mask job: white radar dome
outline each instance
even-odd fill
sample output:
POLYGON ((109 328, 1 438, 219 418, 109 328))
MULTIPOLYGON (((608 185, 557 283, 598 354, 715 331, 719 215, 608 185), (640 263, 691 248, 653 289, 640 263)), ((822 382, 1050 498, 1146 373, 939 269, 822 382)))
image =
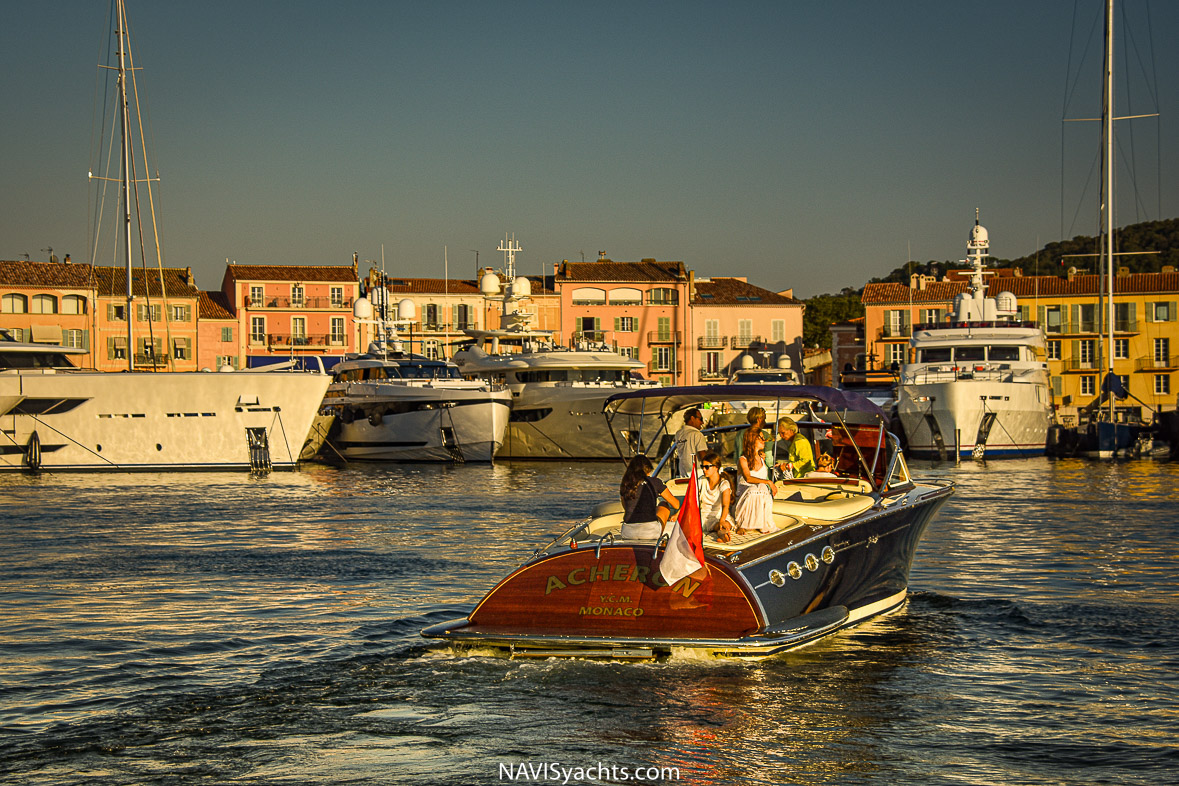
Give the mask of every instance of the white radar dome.
POLYGON ((511 286, 511 295, 516 298, 531 297, 531 287, 529 279, 522 276, 514 279, 511 286))
POLYGON ((498 294, 500 290, 500 282, 498 277, 494 273, 489 271, 479 277, 479 288, 481 293, 486 296, 490 296, 498 294))
POLYGON ((741 369, 750 369, 754 368, 754 361, 752 357, 748 355, 744 355, 741 359, 741 369))
POLYGON ((989 241, 988 233, 984 226, 976 225, 971 228, 970 242, 974 245, 987 245, 989 241))
POLYGON ((777 359, 776 364, 776 368, 781 369, 786 369, 790 367, 790 360, 788 356, 782 353, 777 359))
POLYGON ((398 315, 400 319, 411 320, 416 319, 416 307, 413 300, 407 298, 398 301, 398 315))
POLYGON ((373 314, 373 307, 371 302, 365 297, 360 297, 355 301, 353 310, 355 318, 367 320, 372 318, 373 314))
POLYGON ((1012 292, 1004 291, 998 294, 996 298, 996 305, 999 312, 1003 312, 1014 313, 1017 309, 1017 298, 1012 292))

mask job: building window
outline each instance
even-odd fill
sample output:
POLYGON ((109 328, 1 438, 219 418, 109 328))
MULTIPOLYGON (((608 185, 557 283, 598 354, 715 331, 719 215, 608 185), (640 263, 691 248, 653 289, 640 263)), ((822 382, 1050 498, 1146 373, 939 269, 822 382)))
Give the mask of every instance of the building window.
POLYGON ((173 305, 171 308, 171 321, 176 322, 187 322, 191 321, 191 307, 187 305, 173 305))
POLYGON ((642 294, 640 290, 632 288, 615 288, 610 291, 608 295, 610 305, 641 305, 642 301, 642 294))
POLYGON ((890 365, 893 363, 904 364, 906 361, 906 354, 907 344, 890 344, 888 347, 888 361, 890 365))
POLYGON ((297 284, 291 286, 291 306, 295 308, 300 308, 304 306, 305 300, 305 295, 304 286, 297 284))
POLYGON ((345 344, 345 321, 344 317, 332 317, 330 325, 330 340, 332 345, 340 346, 345 344))
POLYGON ((4 313, 13 313, 22 314, 28 312, 28 302, 26 296, 22 294, 5 294, 0 302, 0 310, 4 313))
POLYGON ((940 309, 924 309, 922 312, 922 321, 927 324, 937 324, 940 320, 940 309))
POLYGON ((721 353, 714 351, 704 352, 704 363, 703 370, 705 375, 711 377, 720 376, 722 364, 721 361, 721 353))
POLYGON ((438 317, 439 308, 437 304, 426 304, 424 311, 424 318, 423 328, 429 330, 435 330, 439 328, 438 317))
POLYGON ((780 320, 776 319, 771 321, 771 341, 774 343, 778 343, 785 342, 786 338, 785 333, 785 320, 780 320))
POLYGON ((572 303, 574 306, 585 305, 604 305, 606 302, 606 292, 602 289, 590 287, 584 287, 573 290, 572 295, 572 303))
POLYGON ((1169 342, 1169 338, 1164 337, 1153 339, 1153 361, 1155 367, 1169 367, 1170 363, 1169 342))
POLYGON ((1062 333, 1062 311, 1060 306, 1049 306, 1044 308, 1044 323, 1043 327, 1046 333, 1062 333))
POLYGON ((1095 392, 1095 383, 1096 377, 1091 375, 1085 375, 1080 378, 1080 395, 1085 396, 1092 396, 1095 392))
POLYGON ((670 341, 672 337, 671 330, 671 321, 669 317, 658 317, 658 340, 663 341, 670 341))
POLYGON ((619 347, 618 352, 623 356, 636 361, 638 357, 638 348, 634 347, 619 347))
POLYGON ((217 368, 228 366, 237 369, 237 358, 234 356, 226 356, 218 355, 216 358, 216 364, 217 368))
POLYGON ((886 310, 884 316, 885 316, 884 327, 884 337, 901 337, 909 335, 908 331, 909 325, 908 318, 910 312, 903 310, 886 310))
POLYGON ((107 343, 108 347, 108 359, 115 360, 126 360, 127 356, 127 337, 117 336, 115 337, 108 337, 107 343))
POLYGON ((1057 340, 1049 340, 1046 345, 1047 359, 1052 360, 1061 360, 1061 341, 1057 340))
POLYGON ((85 297, 78 295, 67 295, 62 297, 61 309, 61 313, 78 315, 87 313, 86 306, 87 302, 85 297))
POLYGON ((1148 314, 1151 314, 1152 321, 1159 322, 1176 321, 1176 304, 1173 302, 1156 302, 1154 303, 1147 303, 1148 314))
POLYGON ((160 304, 150 304, 152 305, 142 304, 137 304, 137 321, 143 322, 148 321, 150 314, 150 320, 154 322, 161 320, 162 311, 160 304))
POLYGON ((178 360, 187 360, 190 356, 190 340, 187 338, 178 338, 173 340, 173 357, 178 360))
POLYGON ((306 345, 308 342, 306 328, 306 318, 302 317, 293 317, 291 321, 291 343, 298 345, 306 345))
POLYGON ((671 365, 672 359, 672 347, 661 346, 655 348, 654 353, 655 369, 658 371, 668 371, 672 369, 671 365))
POLYGON ((344 288, 339 286, 332 286, 330 289, 330 302, 332 307, 336 308, 340 308, 344 306, 344 288))
POLYGON ((1095 355, 1094 351, 1095 343, 1092 339, 1087 340, 1081 340, 1077 342, 1078 346, 1078 360, 1081 366, 1088 367, 1093 365, 1095 355))
POLYGON ((108 304, 108 321, 126 321, 126 304, 108 304))
POLYGON ((746 346, 753 341, 753 321, 750 319, 740 319, 738 322, 738 341, 741 346, 746 346))
POLYGON ((615 332, 634 332, 636 327, 636 318, 632 317, 616 317, 615 332))
POLYGON ((33 296, 31 300, 31 304, 30 313, 39 314, 54 314, 58 313, 58 302, 56 296, 42 294, 33 296))
POLYGON ((648 298, 649 305, 678 305, 678 293, 675 289, 667 288, 655 288, 649 291, 648 298))
POLYGON ((1166 374, 1158 374, 1154 376, 1154 393, 1157 395, 1169 395, 1171 392, 1170 379, 1170 375, 1166 374))
POLYGON ((440 342, 436 339, 424 340, 422 346, 424 355, 431 360, 440 360, 441 358, 440 342))
POLYGON ((7 331, 10 336, 12 341, 17 342, 24 342, 24 330, 20 328, 8 328, 7 331))
POLYGON ((250 342, 254 344, 266 344, 266 330, 265 317, 251 317, 251 323, 250 342))
POLYGON ((223 327, 221 330, 221 341, 226 342, 233 342, 233 327, 223 327))
POLYGON ((249 305, 259 307, 263 305, 264 297, 264 290, 262 286, 250 286, 249 305))
POLYGON ((87 349, 85 331, 80 329, 64 329, 63 334, 62 343, 64 346, 83 349, 87 349))
POLYGON ((460 330, 473 329, 475 326, 472 316, 472 307, 466 304, 459 304, 452 307, 452 313, 455 330, 460 330))
POLYGON ((1114 359, 1129 359, 1129 339, 1122 338, 1114 339, 1114 344, 1113 355, 1114 359))

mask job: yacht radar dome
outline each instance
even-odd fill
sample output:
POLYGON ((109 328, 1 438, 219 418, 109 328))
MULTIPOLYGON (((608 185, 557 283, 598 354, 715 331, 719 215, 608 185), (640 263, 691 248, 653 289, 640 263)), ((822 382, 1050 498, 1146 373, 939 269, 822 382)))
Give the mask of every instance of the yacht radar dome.
POLYGON ((524 276, 516 277, 512 282, 510 295, 515 298, 526 298, 531 296, 531 289, 530 280, 524 276))
POLYGON ((354 304, 353 312, 356 319, 368 320, 373 318, 373 307, 371 301, 365 297, 358 297, 354 304))
POLYGON ((500 290, 500 281, 498 276, 494 272, 488 271, 479 277, 479 288, 481 293, 485 296, 494 296, 499 294, 500 290))
POLYGON ((413 300, 407 298, 398 301, 398 318, 404 320, 413 320, 416 316, 416 307, 413 300))

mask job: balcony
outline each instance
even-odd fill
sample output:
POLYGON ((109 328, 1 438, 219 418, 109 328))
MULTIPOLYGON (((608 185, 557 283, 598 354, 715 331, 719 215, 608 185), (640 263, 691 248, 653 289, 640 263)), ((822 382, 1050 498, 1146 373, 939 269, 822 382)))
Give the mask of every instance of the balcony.
POLYGON ((697 341, 698 349, 722 349, 726 347, 728 342, 728 337, 706 336, 700 336, 697 341))
POLYGON ((1173 371, 1179 368, 1179 356, 1159 357, 1149 356, 1145 356, 1136 359, 1135 364, 1135 372, 1164 372, 1173 371))
MULTIPOLYGON (((879 338, 888 339, 902 338, 907 339, 911 337, 913 327, 907 324, 899 325, 886 325, 882 326, 879 333, 879 338)), ((945 327, 945 324, 940 324, 941 327, 945 327)))
POLYGON ((146 367, 157 368, 166 366, 169 360, 169 356, 165 353, 153 354, 146 354, 135 353, 133 360, 134 367, 146 367))
POLYGON ((1062 362, 1063 366, 1062 371, 1065 373, 1093 373, 1102 370, 1102 361, 1097 357, 1090 359, 1070 358, 1062 362))
POLYGON ((733 350, 742 350, 747 349, 752 345, 765 343, 763 337, 759 336, 737 335, 730 338, 730 345, 733 350))
MULTIPOLYGON (((325 334, 306 335, 302 334, 267 334, 265 344, 271 348, 309 348, 340 347, 344 346, 344 336, 325 334)), ((251 344, 257 344, 256 336, 251 336, 251 344)))
POLYGON ((342 299, 323 296, 295 298, 276 296, 257 299, 247 296, 244 300, 244 305, 250 308, 261 309, 325 310, 351 308, 354 300, 346 297, 342 299))
POLYGON ((1100 333, 1101 325, 1095 320, 1082 320, 1077 322, 1069 321, 1064 321, 1058 324, 1045 324, 1044 329, 1046 334, 1052 335, 1069 336, 1096 335, 1100 333))
POLYGON ((682 361, 675 361, 674 364, 670 363, 666 363, 656 360, 648 362, 647 367, 648 373, 655 375, 679 375, 682 371, 682 361), (674 369, 669 366, 675 365, 674 369))
POLYGON ((647 335, 647 344, 675 344, 677 345, 681 343, 681 331, 649 331, 647 335))
POLYGON ((571 334, 571 344, 576 345, 584 342, 593 343, 605 343, 605 331, 580 331, 571 334))
POLYGON ((714 370, 705 368, 698 369, 697 379, 702 380, 722 380, 727 378, 727 374, 723 370, 719 369, 714 370))

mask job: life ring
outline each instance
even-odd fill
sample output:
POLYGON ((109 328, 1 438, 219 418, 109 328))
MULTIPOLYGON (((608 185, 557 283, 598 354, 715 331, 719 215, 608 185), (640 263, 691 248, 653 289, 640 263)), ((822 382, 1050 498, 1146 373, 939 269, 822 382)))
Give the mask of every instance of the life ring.
POLYGON ((26 446, 25 455, 25 462, 30 469, 35 470, 40 469, 42 458, 41 444, 37 432, 33 431, 26 446))

